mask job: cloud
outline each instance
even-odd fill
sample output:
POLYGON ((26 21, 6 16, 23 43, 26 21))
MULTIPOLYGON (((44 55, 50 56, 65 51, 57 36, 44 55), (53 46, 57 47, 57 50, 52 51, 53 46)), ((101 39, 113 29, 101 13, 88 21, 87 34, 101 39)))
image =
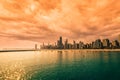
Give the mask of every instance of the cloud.
POLYGON ((1 37, 12 38, 15 40, 25 41, 24 40, 28 41, 39 42, 39 43, 44 42, 54 42, 60 36, 71 39, 72 40, 81 40, 87 42, 89 42, 95 39, 100 38, 109 38, 112 40, 116 38, 120 33, 120 9, 119 0, 115 1, 116 0, 70 0, 72 1, 66 0, 31 0, 27 1, 23 0, 0 0, 0 33, 1 37))

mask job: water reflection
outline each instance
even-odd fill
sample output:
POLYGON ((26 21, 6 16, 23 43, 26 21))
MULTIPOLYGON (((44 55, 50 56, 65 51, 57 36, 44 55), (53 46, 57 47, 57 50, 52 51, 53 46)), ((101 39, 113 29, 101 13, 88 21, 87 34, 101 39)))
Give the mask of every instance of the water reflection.
POLYGON ((0 80, 25 80, 24 77, 24 76, 26 73, 24 67, 22 63, 11 63, 13 64, 4 65, 0 66, 0 80))
POLYGON ((63 55, 62 51, 58 51, 58 62, 57 62, 59 65, 60 67, 62 65, 63 55))
POLYGON ((112 52, 94 51, 76 50, 58 50, 60 51, 54 50, 40 50, 42 51, 24 52, 17 52, 11 53, 13 52, 4 53, 0 53, 0 80, 91 80, 101 80, 103 79, 108 80, 112 79, 111 76, 115 78, 114 79, 115 80, 119 79, 120 73, 120 68, 119 70, 120 64, 120 59, 119 61, 120 56, 120 52, 112 52), (113 74, 110 73, 112 72, 113 74), (113 75, 114 74, 116 75, 113 75), (111 77, 108 77, 109 76, 111 77))

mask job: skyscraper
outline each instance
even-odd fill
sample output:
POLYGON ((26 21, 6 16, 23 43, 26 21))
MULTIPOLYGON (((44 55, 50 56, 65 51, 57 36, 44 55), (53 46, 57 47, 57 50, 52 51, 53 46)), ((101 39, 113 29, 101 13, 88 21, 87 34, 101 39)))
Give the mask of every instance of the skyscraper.
POLYGON ((110 47, 110 43, 109 39, 103 39, 103 47, 105 48, 109 48, 110 47))
POLYGON ((101 49, 103 46, 103 45, 100 39, 97 39, 96 42, 96 47, 97 49, 101 49))
POLYGON ((74 47, 76 47, 76 43, 77 42, 73 41, 73 49, 77 49, 74 47))
POLYGON ((112 41, 112 47, 114 48, 118 48, 119 47, 119 43, 116 39, 115 41, 112 41))
POLYGON ((62 45, 62 37, 60 35, 60 39, 59 42, 60 40, 60 45, 62 45))
POLYGON ((93 48, 97 49, 101 49, 103 46, 103 45, 100 39, 98 39, 94 42, 92 42, 93 48))
POLYGON ((68 49, 68 39, 66 39, 64 47, 66 49, 68 49))
POLYGON ((58 49, 62 49, 63 48, 62 37, 60 36, 59 40, 57 42, 58 49))
POLYGON ((73 41, 73 49, 77 49, 78 45, 77 45, 76 41, 73 41))
POLYGON ((84 45, 84 43, 80 41, 79 44, 79 49, 83 49, 84 45))

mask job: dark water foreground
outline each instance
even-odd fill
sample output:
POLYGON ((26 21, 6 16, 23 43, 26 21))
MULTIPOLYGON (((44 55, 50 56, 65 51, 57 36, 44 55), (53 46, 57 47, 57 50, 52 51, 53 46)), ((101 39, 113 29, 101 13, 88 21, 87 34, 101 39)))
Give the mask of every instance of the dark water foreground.
POLYGON ((83 51, 77 50, 60 51, 56 50, 43 50, 43 51, 17 52, 8 52, 0 53, 0 80, 120 80, 120 52, 115 51, 115 52, 112 51, 108 52, 110 51, 103 52, 105 51, 89 51, 81 50, 83 51))

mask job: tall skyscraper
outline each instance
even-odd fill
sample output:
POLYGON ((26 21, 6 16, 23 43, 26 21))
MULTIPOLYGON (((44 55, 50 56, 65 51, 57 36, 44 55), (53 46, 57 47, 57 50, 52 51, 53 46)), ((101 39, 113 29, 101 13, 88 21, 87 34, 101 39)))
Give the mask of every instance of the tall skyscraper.
POLYGON ((110 43, 109 39, 103 39, 103 47, 105 48, 109 48, 110 47, 110 43))
POLYGON ((77 44, 74 40, 73 43, 73 49, 77 49, 77 44))
POLYGON ((112 41, 112 47, 114 48, 118 48, 119 47, 119 43, 116 39, 115 41, 112 41))
POLYGON ((65 49, 68 49, 68 39, 66 39, 64 46, 65 49))
POLYGON ((92 42, 93 48, 97 49, 101 49, 103 46, 103 45, 100 39, 98 39, 94 42, 92 42))
POLYGON ((63 48, 62 37, 60 36, 59 40, 57 42, 58 49, 62 49, 63 48))
POLYGON ((97 48, 99 48, 99 49, 103 47, 103 45, 100 39, 98 39, 97 41, 96 39, 97 48))
POLYGON ((79 44, 79 49, 83 49, 84 45, 84 43, 80 41, 79 44))
POLYGON ((64 44, 62 42, 62 37, 60 35, 60 39, 59 42, 60 40, 60 45, 64 44))
POLYGON ((75 49, 75 46, 76 42, 74 40, 73 42, 73 49, 75 49))

